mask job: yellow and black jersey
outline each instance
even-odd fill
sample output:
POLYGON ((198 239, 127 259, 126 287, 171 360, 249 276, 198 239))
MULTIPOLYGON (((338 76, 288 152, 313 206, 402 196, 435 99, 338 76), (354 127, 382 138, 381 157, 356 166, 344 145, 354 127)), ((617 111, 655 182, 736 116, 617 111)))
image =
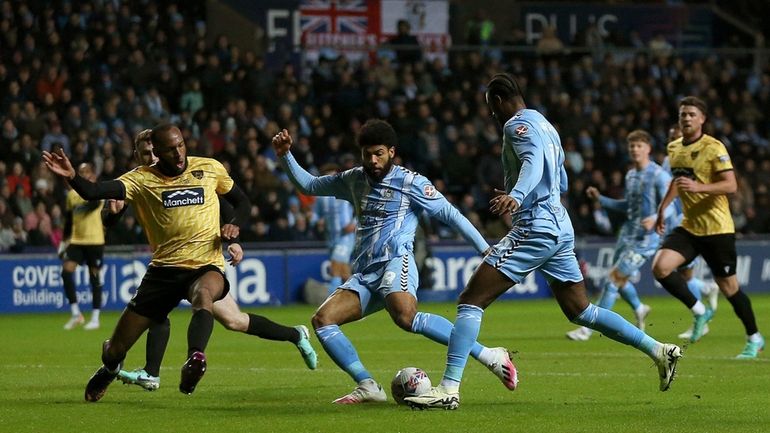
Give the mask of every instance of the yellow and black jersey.
POLYGON ((103 200, 98 201, 98 206, 92 206, 91 202, 85 200, 78 195, 76 191, 71 190, 67 193, 66 200, 66 211, 72 213, 72 233, 70 237, 70 243, 74 245, 104 245, 105 241, 104 230, 101 217, 101 210, 104 204, 103 200))
MULTIPOLYGON (((683 144, 682 137, 668 144, 668 154, 673 178, 685 176, 704 184, 715 183, 717 173, 734 169, 729 155, 723 143, 711 136, 704 134, 699 140, 687 145, 683 144)), ((734 233, 734 226, 729 207, 727 196, 679 191, 679 196, 682 202, 684 217, 680 226, 695 235, 700 236, 734 233)))
POLYGON ((138 220, 144 229, 153 252, 151 266, 170 266, 194 269, 213 264, 224 270, 220 232, 220 214, 218 196, 229 192, 233 186, 233 181, 221 163, 211 158, 188 157, 188 165, 183 173, 175 177, 167 177, 153 166, 141 166, 117 178, 125 185, 126 201, 134 205, 138 220))

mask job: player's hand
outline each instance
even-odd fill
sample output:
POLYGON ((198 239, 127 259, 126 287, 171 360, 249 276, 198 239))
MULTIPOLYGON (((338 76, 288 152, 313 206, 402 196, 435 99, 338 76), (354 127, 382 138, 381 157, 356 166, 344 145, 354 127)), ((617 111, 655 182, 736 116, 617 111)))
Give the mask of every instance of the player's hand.
POLYGON ((519 205, 513 198, 503 191, 495 189, 496 196, 490 200, 490 211, 494 214, 498 215, 502 215, 506 213, 514 213, 518 209, 519 205))
POLYGON ((281 157, 285 155, 289 150, 293 142, 292 137, 286 129, 284 129, 274 136, 272 140, 272 144, 277 155, 277 156, 281 157))
POLYGON ((125 201, 121 200, 109 199, 108 202, 108 209, 111 214, 117 214, 123 209, 125 205, 125 201))
POLYGON ((586 194, 588 198, 594 201, 598 200, 600 195, 599 190, 595 187, 591 186, 586 189, 586 194))
POLYGON ((243 257, 243 250, 240 244, 234 243, 227 246, 227 250, 230 255, 230 259, 228 261, 232 266, 236 266, 242 261, 243 257))
POLYGON ((657 216, 657 219, 655 224, 655 228, 656 232, 660 235, 663 235, 665 232, 665 220, 664 215, 663 215, 659 212, 657 216))
POLYGON ((641 226, 647 231, 649 231, 656 227, 657 216, 650 216, 641 220, 641 226))
POLYGON ((684 176, 680 176, 674 180, 675 184, 679 190, 679 191, 683 191, 693 193, 697 193, 702 192, 702 187, 703 185, 694 180, 684 176))
POLYGON ((61 241, 59 246, 57 250, 57 255, 60 259, 64 259, 65 254, 70 242, 68 241, 63 241, 65 240, 61 241))
POLYGON ((69 159, 64 152, 63 149, 58 149, 58 151, 53 153, 47 151, 43 151, 42 156, 45 164, 50 171, 69 180, 75 177, 76 173, 69 159))
POLYGON ((232 224, 224 224, 221 229, 221 236, 223 240, 228 241, 235 239, 239 236, 239 226, 232 224))

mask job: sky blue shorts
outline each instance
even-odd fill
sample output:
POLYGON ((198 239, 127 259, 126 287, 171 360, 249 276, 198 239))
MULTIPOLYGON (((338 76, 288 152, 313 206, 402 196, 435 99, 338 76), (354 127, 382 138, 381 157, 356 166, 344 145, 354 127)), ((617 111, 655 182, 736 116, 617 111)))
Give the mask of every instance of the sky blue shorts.
POLYGON ((531 231, 527 228, 515 227, 493 247, 491 253, 484 259, 486 263, 504 274, 516 284, 522 282, 527 275, 533 271, 538 269, 544 273, 549 281, 570 282, 579 282, 584 280, 574 251, 574 236, 565 236, 560 239, 553 235, 531 231))
POLYGON ((613 267, 617 269, 621 274, 627 277, 633 276, 645 263, 648 260, 654 256, 658 249, 658 243, 646 243, 643 241, 636 243, 630 243, 626 241, 618 240, 614 253, 613 260, 613 267))
POLYGON ((343 263, 350 263, 350 259, 354 246, 355 242, 353 241, 348 242, 344 241, 338 241, 331 246, 330 251, 330 260, 333 261, 343 263))
POLYGON ((388 294, 393 293, 405 292, 411 294, 415 299, 419 281, 418 271, 413 255, 407 254, 384 262, 367 267, 362 273, 355 273, 344 283, 339 288, 352 291, 358 293, 363 318, 384 308, 384 299, 388 294))

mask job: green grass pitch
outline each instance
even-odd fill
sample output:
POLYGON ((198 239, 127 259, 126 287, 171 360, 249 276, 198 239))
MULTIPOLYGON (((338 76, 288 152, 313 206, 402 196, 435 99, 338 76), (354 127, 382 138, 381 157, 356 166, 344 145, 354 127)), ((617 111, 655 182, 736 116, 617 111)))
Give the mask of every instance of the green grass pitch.
MULTIPOLYGON (((330 401, 352 390, 353 382, 333 364, 314 338, 313 343, 319 353, 319 370, 307 370, 293 345, 229 332, 217 324, 208 348, 209 369, 193 395, 187 397, 178 391, 179 369, 184 360, 188 310, 173 312, 171 341, 163 364, 161 388, 153 393, 114 382, 102 400, 95 404, 84 403, 83 391, 88 378, 99 365, 100 343, 108 337, 118 313, 104 313, 100 331, 61 330, 67 314, 0 315, 0 431, 7 432, 263 432, 634 432, 770 432, 770 353, 748 362, 732 359, 743 347, 742 326, 723 297, 710 332, 701 342, 686 347, 677 378, 668 392, 658 392, 657 370, 647 356, 598 335, 588 342, 569 342, 563 334, 574 327, 565 320, 554 300, 494 303, 487 311, 480 338, 487 346, 506 346, 518 351, 519 389, 509 393, 490 372, 473 360, 468 363, 458 411, 414 411, 394 403, 336 407, 330 401)), ((436 383, 443 372, 445 348, 424 338, 400 331, 383 312, 343 328, 356 346, 365 365, 387 389, 396 370, 408 366, 424 368, 436 383)), ((690 324, 689 313, 672 297, 647 298, 653 308, 647 329, 657 340, 671 341, 690 324)), ((308 324, 312 309, 306 305, 252 310, 285 324, 308 324)), ((770 296, 752 296, 759 325, 770 337, 770 296)), ((144 365, 144 341, 142 337, 126 359, 126 368, 144 365)), ((423 310, 454 318, 454 304, 424 304, 423 310)), ((621 300, 616 309, 629 318, 630 310, 621 300)))

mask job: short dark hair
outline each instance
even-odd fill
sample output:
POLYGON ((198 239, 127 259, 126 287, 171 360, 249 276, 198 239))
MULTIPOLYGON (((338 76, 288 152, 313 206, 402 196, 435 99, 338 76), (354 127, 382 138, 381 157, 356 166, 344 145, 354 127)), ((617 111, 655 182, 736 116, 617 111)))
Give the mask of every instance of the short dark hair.
POLYGON ((487 85, 487 93, 491 96, 498 96, 502 99, 507 100, 519 97, 523 98, 523 94, 517 82, 511 75, 504 73, 499 73, 494 75, 487 85))
POLYGON ((708 114, 708 108, 706 102, 699 98, 694 96, 687 96, 682 99, 679 103, 679 107, 686 106, 693 106, 697 108, 701 111, 704 116, 708 114))
POLYGON ((652 146, 653 142, 652 136, 646 131, 641 129, 637 129, 630 132, 627 136, 627 142, 638 141, 642 141, 652 146))
POLYGON ((389 148, 396 146, 398 140, 396 132, 390 124, 384 120, 374 119, 369 119, 360 129, 356 140, 358 147, 363 148, 368 146, 383 145, 389 148))
POLYGON ((176 125, 169 123, 157 125, 152 128, 152 132, 150 136, 151 142, 156 143, 161 143, 161 135, 164 134, 170 130, 177 127, 176 125))

